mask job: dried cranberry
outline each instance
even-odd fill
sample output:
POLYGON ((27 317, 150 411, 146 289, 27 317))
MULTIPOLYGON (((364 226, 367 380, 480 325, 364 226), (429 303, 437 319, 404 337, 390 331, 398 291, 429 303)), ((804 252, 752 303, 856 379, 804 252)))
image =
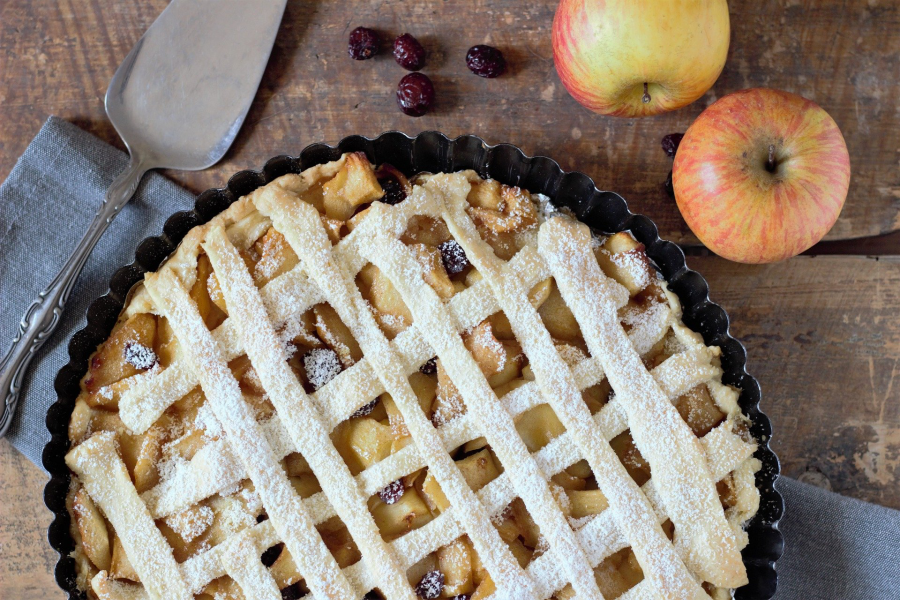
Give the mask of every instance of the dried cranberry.
POLYGON ((291 585, 281 590, 282 600, 300 600, 305 594, 302 580, 291 585))
POLYGON ((372 413, 378 402, 378 397, 370 402, 364 405, 351 414, 349 418, 356 418, 366 416, 372 413))
POLYGON ((425 61, 425 50, 419 41, 409 33, 405 33, 395 39, 393 45, 393 54, 396 61, 402 68, 412 71, 417 71, 424 67, 425 61))
POLYGON ((136 342, 131 342, 126 344, 124 351, 124 358, 127 363, 138 369, 146 370, 151 368, 157 364, 158 358, 154 351, 148 347, 136 342))
POLYGON ((661 141, 661 145, 663 150, 669 158, 674 158, 675 155, 684 135, 683 133, 672 133, 674 134, 669 134, 663 137, 661 141))
POLYGON ((371 29, 363 27, 356 27, 350 34, 348 48, 349 55, 356 60, 363 60, 368 59, 377 54, 379 50, 380 42, 379 36, 377 32, 371 29))
POLYGON ((445 576, 441 571, 433 570, 425 574, 416 586, 416 594, 421 598, 428 600, 434 599, 439 597, 443 589, 445 581, 445 576))
POLYGON ((424 74, 416 72, 404 76, 399 83, 397 91, 397 101, 400 108, 405 114, 415 117, 419 117, 427 113, 434 101, 435 93, 431 80, 424 74))
POLYGON ((665 190, 668 196, 674 199, 675 197, 674 187, 673 186, 672 171, 670 171, 664 184, 665 190))
POLYGON ((468 259, 462 246, 454 240, 449 240, 438 245, 443 265, 447 273, 452 276, 461 272, 470 264, 468 259))
POLYGON ((390 505, 394 504, 399 501, 405 492, 405 488, 402 479, 399 479, 387 485, 386 487, 379 491, 379 496, 384 503, 390 505))
POLYGON ((486 45, 477 45, 470 48, 466 56, 466 62, 469 69, 477 75, 486 78, 495 78, 502 74, 506 68, 506 62, 501 51, 493 47, 486 45))
POLYGON ((378 181, 384 192, 384 196, 379 200, 382 202, 391 205, 397 204, 403 201, 406 197, 406 193, 401 183, 393 176, 388 176, 383 178, 379 178, 378 181))
POLYGON ((267 567, 271 567, 275 562, 281 553, 284 547, 284 544, 278 544, 267 549, 261 556, 261 561, 263 565, 267 567))
POLYGON ((437 357, 433 357, 420 366, 419 371, 424 374, 428 375, 435 374, 437 371, 436 360, 437 362, 437 357))
POLYGON ((307 379, 312 387, 317 390, 329 382, 342 371, 342 366, 339 358, 336 352, 327 348, 313 348, 306 353, 303 357, 303 363, 306 373, 307 379))

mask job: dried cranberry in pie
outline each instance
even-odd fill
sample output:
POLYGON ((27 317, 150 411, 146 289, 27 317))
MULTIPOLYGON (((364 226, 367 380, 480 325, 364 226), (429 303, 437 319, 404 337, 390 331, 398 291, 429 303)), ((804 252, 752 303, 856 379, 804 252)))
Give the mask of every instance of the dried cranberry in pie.
POLYGON ((459 243, 454 240, 449 240, 438 245, 440 252, 443 265, 448 274, 452 276, 462 272, 465 268, 469 266, 469 262, 466 256, 465 251, 459 243))
POLYGON ((428 600, 439 598, 444 587, 445 577, 443 573, 437 570, 433 570, 426 573, 419 582, 416 587, 416 594, 421 598, 428 600))
POLYGON ((397 503, 405 492, 405 488, 403 484, 402 480, 397 480, 389 484, 379 492, 379 496, 384 503, 391 505, 397 503))
POLYGON ((139 343, 135 342, 126 344, 124 352, 124 360, 136 368, 144 370, 149 369, 157 364, 158 358, 153 350, 139 343))

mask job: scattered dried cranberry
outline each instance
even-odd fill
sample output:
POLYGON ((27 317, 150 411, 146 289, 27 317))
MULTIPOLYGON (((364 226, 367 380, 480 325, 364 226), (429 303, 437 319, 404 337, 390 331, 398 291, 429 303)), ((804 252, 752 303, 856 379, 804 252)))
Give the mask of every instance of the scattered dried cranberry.
POLYGON ((662 138, 661 143, 662 149, 669 158, 674 158, 675 155, 684 135, 683 133, 674 133, 666 135, 662 138))
POLYGON ((386 487, 379 491, 379 496, 384 503, 390 505, 394 504, 399 501, 405 492, 405 488, 402 479, 399 479, 387 485, 386 487))
POLYGON ((486 45, 477 45, 470 48, 466 56, 466 62, 469 69, 477 75, 486 78, 495 78, 502 74, 506 68, 506 62, 501 51, 493 47, 486 45))
POLYGON ((670 171, 664 184, 665 192, 666 190, 667 195, 674 199, 675 197, 672 176, 672 171, 670 171))
POLYGON ((417 71, 424 67, 425 61, 425 50, 419 41, 409 33, 405 33, 395 39, 393 45, 393 54, 396 61, 402 68, 412 71, 417 71))
POLYGON ((370 58, 378 53, 380 44, 379 36, 377 32, 371 29, 363 27, 358 27, 350 33, 348 48, 349 55, 356 60, 365 60, 370 58))
POLYGON ((428 600, 438 598, 443 589, 445 581, 445 576, 441 571, 433 570, 426 573, 419 582, 416 587, 416 594, 421 598, 428 600))
POLYGON ((433 357, 420 366, 419 371, 424 374, 428 375, 435 374, 437 371, 436 360, 437 362, 437 357, 433 357))
POLYGON ((470 264, 464 250, 460 244, 454 240, 449 240, 438 245, 444 267, 449 276, 460 273, 470 264))
POLYGON ((401 183, 397 179, 396 177, 390 175, 383 178, 379 178, 378 181, 384 191, 384 195, 380 200, 380 201, 390 205, 394 205, 403 201, 406 197, 406 193, 401 183))
POLYGON ((124 358, 127 363, 138 369, 146 370, 151 368, 157 364, 158 360, 157 356, 152 349, 137 342, 126 343, 124 350, 124 358))
POLYGON ((400 108, 405 114, 415 117, 419 117, 427 113, 434 101, 435 93, 431 80, 424 74, 416 72, 404 76, 399 83, 397 91, 397 101, 400 108))
POLYGON ((350 415, 350 418, 356 418, 366 416, 372 413, 378 401, 378 397, 370 402, 356 410, 355 412, 350 415))

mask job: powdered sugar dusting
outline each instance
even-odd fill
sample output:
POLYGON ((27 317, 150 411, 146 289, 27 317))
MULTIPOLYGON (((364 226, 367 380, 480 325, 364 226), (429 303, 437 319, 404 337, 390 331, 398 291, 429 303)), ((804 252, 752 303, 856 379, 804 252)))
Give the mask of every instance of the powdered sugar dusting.
POLYGON ((128 342, 124 349, 124 360, 139 370, 150 369, 158 363, 158 357, 152 349, 144 345, 137 342, 128 342))
MULTIPOLYGON (((249 408, 244 402, 238 385, 191 300, 173 277, 162 283, 156 277, 147 276, 147 288, 154 300, 163 310, 179 339, 192 347, 192 360, 203 389, 229 439, 241 442, 231 444, 264 500, 267 511, 283 538, 299 568, 303 570, 311 587, 321 593, 330 589, 329 596, 348 596, 354 594, 345 577, 340 573, 334 560, 316 532, 300 500, 274 456, 249 408), (161 293, 157 285, 166 290, 161 293)), ((285 359, 277 343, 269 350, 279 356, 276 360, 280 362, 285 359)), ((220 281, 228 301, 228 281, 220 281)), ((232 259, 243 265, 241 258, 232 259)), ((228 302, 234 308, 238 303, 228 302)))
POLYGON ((321 348, 315 348, 308 351, 303 357, 304 367, 309 381, 313 388, 317 390, 329 382, 341 372, 342 366, 337 353, 331 349, 321 348))
POLYGON ((649 267, 648 260, 642 249, 640 252, 635 250, 624 252, 620 252, 612 254, 604 250, 603 252, 608 255, 613 264, 630 274, 636 287, 641 290, 651 283, 651 270, 649 267))
POLYGON ((223 435, 223 430, 211 406, 208 402, 203 402, 198 409, 194 423, 195 427, 203 430, 208 437, 212 438, 217 438, 223 435))
POLYGON ((199 506, 166 518, 166 524, 174 530, 188 544, 205 532, 213 522, 214 518, 214 512, 207 506, 199 506))
POLYGON ((542 223, 546 221, 550 218, 559 213, 559 209, 554 205, 549 197, 543 194, 539 194, 531 193, 532 200, 536 205, 539 222, 542 223))
MULTIPOLYGON (((618 324, 615 310, 599 311, 590 298, 603 298, 602 285, 604 278, 596 262, 570 226, 562 221, 551 221, 549 230, 541 232, 540 245, 563 295, 581 325, 591 352, 601 359, 610 381, 628 412, 628 421, 637 446, 652 465, 654 476, 662 481, 660 487, 672 512, 672 518, 692 550, 681 557, 706 580, 713 578, 718 585, 729 585, 739 581, 743 568, 734 538, 722 513, 711 476, 703 468, 706 464, 699 444, 642 364, 630 341, 618 324), (737 578, 728 580, 728 572, 733 568, 737 578)), ((702 593, 657 526, 631 526, 625 518, 625 530, 648 577, 657 585, 677 586, 684 595, 697 596, 702 593)), ((608 487, 611 482, 602 480, 596 458, 588 454, 588 459, 611 506, 618 513, 631 513, 636 520, 647 522, 635 509, 647 505, 646 501, 634 504, 621 502, 629 495, 627 486, 608 487)), ((646 260, 634 255, 626 261, 646 260)))
POLYGON ((474 328, 473 333, 474 337, 473 342, 475 346, 488 350, 496 359, 498 365, 495 372, 499 372, 508 359, 506 348, 494 335, 491 327, 480 327, 474 328))
MULTIPOLYGON (((411 598, 411 593, 396 559, 385 545, 370 514, 366 509, 366 501, 332 443, 314 407, 278 349, 277 337, 258 293, 235 250, 221 230, 212 230, 206 248, 214 267, 221 276, 223 290, 251 361, 255 368, 297 450, 304 456, 356 542, 368 566, 375 573, 378 586, 393 597, 411 598)), ((336 570, 337 564, 321 542, 321 537, 311 532, 312 522, 299 497, 287 481, 280 464, 274 462, 272 476, 268 473, 251 473, 251 479, 264 502, 268 514, 284 537, 289 550, 312 588, 324 585, 318 592, 337 597, 347 597, 350 593, 345 588, 352 586, 345 574, 336 570)), ((312 243, 313 248, 307 247, 289 232, 288 241, 311 272, 316 272, 321 262, 330 260, 332 247, 315 209, 302 204, 308 212, 298 211, 307 221, 305 243, 312 243)), ((322 386, 340 371, 340 363, 336 353, 329 350, 332 369, 323 359, 306 356, 307 379, 322 386)))

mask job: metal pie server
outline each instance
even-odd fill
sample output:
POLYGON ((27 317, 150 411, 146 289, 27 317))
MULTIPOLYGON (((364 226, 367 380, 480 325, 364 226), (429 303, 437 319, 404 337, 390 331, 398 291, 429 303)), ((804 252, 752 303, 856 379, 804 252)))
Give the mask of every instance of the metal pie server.
POLYGON ((155 168, 202 170, 218 162, 234 141, 254 98, 267 63, 283 15, 286 0, 251 2, 244 0, 173 0, 155 21, 117 69, 105 96, 106 113, 131 154, 127 169, 113 181, 95 218, 60 272, 27 310, 9 352, 0 361, 0 393, 3 400, 0 422, 0 437, 4 436, 11 424, 27 366, 58 324, 67 299, 94 246, 120 209, 131 199, 145 171, 155 168))

